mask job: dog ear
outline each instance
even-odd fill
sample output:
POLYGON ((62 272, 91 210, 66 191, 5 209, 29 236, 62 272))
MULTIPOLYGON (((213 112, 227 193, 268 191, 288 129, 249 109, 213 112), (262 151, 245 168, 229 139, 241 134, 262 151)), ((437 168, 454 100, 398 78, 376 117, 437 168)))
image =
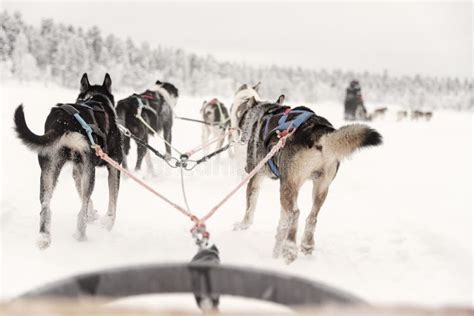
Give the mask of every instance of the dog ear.
POLYGON ((277 104, 282 105, 284 104, 285 99, 285 95, 283 94, 279 96, 276 102, 277 104))
POLYGON ((110 75, 107 73, 106 73, 102 86, 106 88, 109 93, 111 93, 111 87, 112 83, 110 75))
POLYGON ((260 89, 261 82, 260 81, 252 88, 257 92, 259 92, 259 87, 260 89))
POLYGON ((161 85, 163 83, 159 80, 158 80, 154 83, 157 85, 161 85))
POLYGON ((240 91, 244 90, 248 88, 247 84, 244 84, 238 88, 236 92, 236 93, 240 91))
POLYGON ((87 91, 89 89, 90 85, 88 78, 87 73, 84 73, 80 81, 80 91, 83 92, 87 91))
POLYGON ((207 103, 207 101, 205 100, 202 105, 200 112, 203 113, 205 107, 207 103))

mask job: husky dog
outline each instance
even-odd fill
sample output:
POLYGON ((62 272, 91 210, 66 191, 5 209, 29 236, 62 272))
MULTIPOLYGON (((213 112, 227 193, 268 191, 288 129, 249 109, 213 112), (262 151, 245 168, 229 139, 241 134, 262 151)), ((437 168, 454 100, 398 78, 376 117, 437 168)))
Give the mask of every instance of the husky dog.
POLYGON ((261 83, 262 82, 258 82, 255 86, 251 86, 247 84, 242 85, 235 93, 233 102, 230 109, 231 113, 231 128, 237 128, 241 117, 247 105, 247 101, 252 97, 254 97, 256 101, 260 100, 259 91, 261 83))
POLYGON ((379 119, 381 119, 383 120, 385 116, 388 109, 387 107, 382 107, 384 108, 378 108, 374 110, 374 112, 369 115, 368 116, 368 120, 371 121, 379 119))
MULTIPOLYGON (((288 264, 297 258, 296 240, 299 212, 297 204, 298 192, 305 181, 309 180, 313 182, 313 205, 310 213, 306 221, 306 225, 301 245, 302 253, 311 254, 314 248, 314 233, 318 213, 327 195, 329 186, 336 175, 341 161, 360 148, 368 146, 375 146, 381 144, 382 138, 378 132, 363 124, 346 125, 338 129, 334 128, 328 120, 315 114, 309 108, 299 107, 284 113, 291 122, 298 115, 296 111, 310 112, 306 121, 286 141, 286 145, 272 158, 279 171, 281 213, 276 235, 276 241, 273 253, 276 258, 282 254, 288 264)), ((247 143, 247 160, 246 171, 250 172, 278 141, 277 133, 266 133, 277 127, 283 111, 287 111, 289 107, 283 107, 284 95, 275 103, 257 101, 252 97, 247 104, 239 124, 242 131, 242 141, 247 143)), ((246 229, 252 224, 261 180, 266 176, 277 179, 273 170, 268 164, 251 178, 247 186, 246 211, 243 220, 234 226, 235 230, 246 229)))
MULTIPOLYGON (((173 85, 167 82, 162 83, 158 80, 153 88, 147 90, 141 94, 135 94, 119 101, 117 105, 117 115, 120 123, 125 125, 133 134, 148 144, 148 135, 153 132, 135 117, 138 113, 155 131, 159 132, 163 131, 163 136, 167 143, 171 143, 172 139, 173 109, 176 105, 178 94, 178 89, 173 85)), ((137 158, 135 170, 140 170, 143 159, 146 155, 148 168, 153 172, 153 167, 151 162, 151 158, 147 152, 146 147, 137 144, 137 158)), ((123 142, 124 158, 123 163, 124 167, 128 168, 126 156, 129 154, 130 146, 130 138, 124 137, 123 142)), ((165 143, 167 156, 171 156, 171 149, 170 145, 165 143)))
MULTIPOLYGON (((220 101, 215 98, 209 101, 204 101, 200 112, 202 116, 204 122, 208 123, 203 125, 202 141, 203 145, 205 145, 208 141, 210 137, 221 137, 221 139, 217 142, 216 149, 221 148, 224 142, 224 137, 222 137, 228 129, 230 125, 230 119, 228 111, 224 104, 220 101)), ((205 152, 209 151, 208 150, 208 146, 205 146, 205 152)))
POLYGON ((430 121, 433 115, 434 114, 430 111, 428 112, 418 111, 420 110, 415 110, 411 112, 411 118, 412 120, 416 120, 425 119, 426 121, 430 121))
POLYGON ((397 121, 401 121, 407 118, 408 116, 408 112, 404 110, 402 110, 397 112, 397 121))
POLYGON ((232 132, 232 139, 236 142, 232 149, 228 152, 231 156, 236 158, 237 170, 242 170, 244 166, 240 164, 245 160, 245 154, 246 146, 241 145, 238 141, 239 137, 239 122, 244 111, 246 109, 248 100, 253 97, 256 101, 260 100, 259 91, 261 83, 262 82, 258 82, 255 86, 244 84, 235 92, 234 99, 233 103, 231 104, 230 111, 231 112, 230 116, 232 132))
POLYGON ((424 114, 424 112, 417 110, 413 110, 411 113, 411 120, 418 120, 422 118, 423 118, 424 114))
POLYGON ((93 127, 95 141, 111 158, 120 163, 122 160, 121 135, 116 122, 116 114, 114 106, 114 98, 111 91, 111 78, 107 73, 102 85, 90 85, 87 74, 84 74, 80 82, 80 93, 75 104, 60 104, 52 108, 46 119, 44 135, 38 135, 31 131, 27 125, 22 105, 16 109, 14 117, 16 132, 25 145, 37 153, 41 170, 40 187, 40 200, 41 204, 40 221, 40 236, 38 242, 39 248, 43 249, 49 247, 51 240, 51 218, 50 201, 61 170, 66 162, 73 162, 73 176, 82 204, 78 215, 76 239, 81 241, 86 239, 86 229, 87 221, 95 218, 97 214, 93 207, 91 197, 95 182, 95 167, 106 166, 108 170, 109 202, 107 213, 102 222, 110 231, 115 221, 117 200, 121 173, 96 156, 86 133, 74 116, 65 110, 77 111, 84 121, 93 127))
POLYGON ((429 111, 424 113, 424 117, 426 121, 430 121, 431 120, 433 116, 433 112, 429 111))

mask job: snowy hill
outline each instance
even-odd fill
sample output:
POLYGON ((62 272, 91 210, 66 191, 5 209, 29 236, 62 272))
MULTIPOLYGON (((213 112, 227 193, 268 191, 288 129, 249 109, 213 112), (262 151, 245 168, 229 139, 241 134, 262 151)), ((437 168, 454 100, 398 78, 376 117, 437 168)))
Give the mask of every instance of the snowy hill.
MULTIPOLYGON (((397 122, 391 118, 370 124, 384 136, 384 146, 362 151, 349 160, 343 162, 319 216, 316 232, 316 249, 312 257, 300 257, 290 266, 272 258, 272 250, 279 213, 277 182, 265 180, 257 208, 254 225, 247 231, 232 232, 232 224, 242 218, 245 205, 244 190, 239 191, 208 223, 212 241, 219 246, 223 263, 269 269, 322 281, 348 291, 373 303, 396 304, 420 304, 434 306, 458 304, 472 305, 472 177, 473 115, 469 113, 435 112, 432 122, 397 122)), ((20 103, 24 103, 27 122, 34 131, 41 134, 48 109, 58 102, 74 101, 78 91, 36 83, 6 83, 1 86, 1 104, 2 190, 0 218, 1 240, 1 299, 7 299, 46 282, 81 272, 135 263, 188 261, 196 251, 189 234, 190 222, 183 216, 143 190, 130 180, 123 180, 120 189, 117 223, 111 232, 102 229, 99 223, 88 225, 88 242, 79 243, 72 238, 80 205, 68 165, 64 168, 52 201, 52 245, 45 251, 38 250, 35 245, 39 221, 39 168, 35 154, 27 150, 12 133, 13 111, 20 103)), ((226 154, 185 174, 188 198, 194 211, 199 214, 206 212, 240 180, 236 174, 227 172, 225 167, 233 163, 226 154)), ((154 160, 159 176, 147 179, 156 189, 180 204, 184 204, 181 195, 178 170, 171 170, 160 161, 154 160)), ((174 144, 179 148, 188 149, 200 144, 201 128, 199 124, 176 120, 173 130, 174 144)), ((341 105, 335 101, 307 105, 339 127, 343 124, 341 105)), ((95 206, 103 215, 107 202, 106 171, 98 170, 95 190, 93 196, 95 206)), ((178 102, 177 114, 197 118, 203 98, 182 97, 178 102)), ((300 232, 311 205, 311 188, 307 184, 300 193, 300 232)), ((116 93, 116 101, 134 91, 116 93)), ((222 97, 229 106, 231 93, 222 97)), ((152 144, 164 148, 158 139, 153 139, 152 144)))

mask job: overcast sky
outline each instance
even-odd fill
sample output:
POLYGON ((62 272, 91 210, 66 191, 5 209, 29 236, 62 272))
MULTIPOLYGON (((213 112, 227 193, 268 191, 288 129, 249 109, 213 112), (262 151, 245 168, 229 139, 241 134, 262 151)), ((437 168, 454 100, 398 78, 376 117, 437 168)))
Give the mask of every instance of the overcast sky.
POLYGON ((221 60, 243 61, 253 64, 299 65, 303 67, 381 72, 386 68, 392 75, 421 73, 426 75, 472 77, 472 5, 471 1, 438 3, 420 2, 386 3, 376 2, 239 2, 144 2, 130 1, 86 2, 4 1, 1 5, 9 11, 19 10, 27 22, 38 25, 41 19, 50 18, 77 26, 88 27, 94 25, 99 26, 105 34, 112 33, 123 38, 130 36, 137 42, 148 40, 152 46, 159 44, 183 48, 189 51, 212 54, 221 60))

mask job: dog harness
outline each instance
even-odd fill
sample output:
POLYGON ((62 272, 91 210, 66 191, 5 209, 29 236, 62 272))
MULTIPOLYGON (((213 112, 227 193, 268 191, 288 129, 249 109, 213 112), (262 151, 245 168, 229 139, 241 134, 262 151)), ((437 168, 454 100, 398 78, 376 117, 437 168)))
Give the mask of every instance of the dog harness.
MULTIPOLYGON (((264 141, 265 147, 268 147, 270 140, 273 135, 277 134, 277 135, 285 131, 290 132, 298 128, 312 116, 315 115, 314 112, 306 110, 293 110, 287 106, 283 113, 272 114, 272 113, 266 116, 265 128, 264 133, 264 141), (269 131, 269 126, 270 120, 275 116, 281 116, 276 127, 269 131), (289 114, 298 114, 292 120, 288 120, 289 114)), ((274 175, 279 179, 281 175, 277 166, 272 157, 267 163, 267 164, 274 175)))
POLYGON ((109 120, 107 114, 103 108, 101 103, 93 100, 89 100, 80 103, 70 104, 71 103, 63 104, 58 104, 58 107, 63 110, 70 115, 74 117, 84 130, 92 146, 96 145, 96 141, 94 140, 93 133, 102 139, 104 150, 106 150, 107 146, 106 132, 102 131, 99 126, 97 120, 95 116, 95 112, 101 112, 104 114, 105 124, 105 131, 109 130, 109 120), (80 114, 80 111, 76 108, 78 107, 82 108, 88 111, 92 119, 93 123, 87 123, 80 114))
POLYGON ((225 115, 224 116, 224 112, 222 109, 222 104, 216 99, 214 99, 209 102, 214 102, 210 104, 212 104, 216 105, 218 109, 220 117, 219 127, 224 130, 229 126, 230 126, 230 117, 225 115))
POLYGON ((144 109, 150 112, 154 115, 157 116, 157 111, 154 109, 149 105, 149 101, 157 101, 157 97, 152 95, 152 91, 147 90, 141 94, 134 94, 133 96, 137 98, 138 104, 137 115, 141 115, 142 110, 144 109), (142 101, 145 99, 146 104, 142 101))

